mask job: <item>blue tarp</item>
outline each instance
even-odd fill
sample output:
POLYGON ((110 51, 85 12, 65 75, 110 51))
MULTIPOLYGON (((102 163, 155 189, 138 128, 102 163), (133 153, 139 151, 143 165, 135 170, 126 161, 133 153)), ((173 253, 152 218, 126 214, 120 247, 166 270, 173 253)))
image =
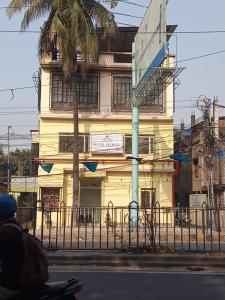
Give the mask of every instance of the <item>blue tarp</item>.
POLYGON ((82 164, 86 167, 87 167, 88 170, 92 172, 95 172, 97 168, 98 163, 96 162, 82 162, 82 164))

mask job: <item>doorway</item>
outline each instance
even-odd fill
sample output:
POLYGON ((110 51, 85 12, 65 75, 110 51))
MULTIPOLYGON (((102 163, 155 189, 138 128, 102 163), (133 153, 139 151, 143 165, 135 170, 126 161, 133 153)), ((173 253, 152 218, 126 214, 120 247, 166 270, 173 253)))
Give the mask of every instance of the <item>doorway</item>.
POLYGON ((101 199, 101 181, 99 180, 87 179, 85 180, 81 180, 80 183, 80 223, 86 224, 87 223, 99 223, 100 221, 101 199))

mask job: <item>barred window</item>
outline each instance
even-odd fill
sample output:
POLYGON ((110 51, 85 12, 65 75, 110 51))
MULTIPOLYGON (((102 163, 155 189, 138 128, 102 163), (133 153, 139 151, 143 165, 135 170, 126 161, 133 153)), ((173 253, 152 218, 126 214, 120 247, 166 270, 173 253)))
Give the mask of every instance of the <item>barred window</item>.
MULTIPOLYGON (((62 153, 72 153, 73 151, 73 134, 60 134, 59 137, 59 152, 62 153)), ((79 135, 79 153, 86 153, 88 152, 89 136, 87 135, 79 135)))
POLYGON ((154 189, 141 189, 141 208, 144 209, 151 208, 153 204, 154 207, 155 206, 156 198, 156 190, 154 189))
MULTIPOLYGON (((73 92, 75 88, 74 82, 74 76, 68 83, 64 79, 63 74, 52 74, 51 97, 51 109, 59 109, 72 110, 73 104, 73 92)), ((80 76, 76 76, 76 95, 78 99, 78 103, 79 109, 98 109, 98 96, 99 92, 98 85, 98 75, 87 75, 85 79, 80 76)))
MULTIPOLYGON (((113 98, 112 102, 113 110, 118 111, 129 110, 129 102, 132 96, 132 77, 128 76, 124 76, 113 76, 113 98)), ((165 111, 165 88, 163 79, 158 79, 155 85, 153 90, 147 94, 143 103, 140 107, 140 111, 143 112, 156 113, 165 111)))
MULTIPOLYGON (((142 154, 152 154, 154 150, 154 137, 152 136, 139 136, 139 153, 142 154)), ((125 153, 127 154, 131 154, 132 152, 132 137, 130 136, 125 136, 125 153)))
POLYGON ((113 76, 113 101, 112 99, 113 110, 128 110, 129 108, 128 106, 130 98, 131 98, 132 86, 132 77, 128 76, 113 76))

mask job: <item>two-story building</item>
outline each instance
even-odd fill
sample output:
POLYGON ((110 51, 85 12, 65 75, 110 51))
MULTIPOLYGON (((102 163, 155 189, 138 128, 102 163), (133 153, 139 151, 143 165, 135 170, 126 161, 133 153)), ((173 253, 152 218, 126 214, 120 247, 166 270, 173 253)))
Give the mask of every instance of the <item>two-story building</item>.
MULTIPOLYGON (((122 27, 116 35, 99 36, 99 55, 98 64, 90 64, 86 77, 76 74, 79 111, 80 182, 79 207, 101 207, 110 204, 115 206, 128 206, 132 200, 131 187, 132 182, 131 171, 131 160, 125 159, 131 155, 132 141, 132 114, 129 106, 132 90, 132 45, 137 29, 133 27, 129 28, 122 27), (97 162, 97 168, 95 172, 90 172, 82 163, 84 162, 97 162)), ((60 58, 55 54, 51 57, 44 57, 41 62, 40 75, 39 115, 39 129, 33 136, 33 144, 39 144, 38 155, 35 159, 41 163, 53 163, 53 168, 48 175, 40 166, 38 172, 38 197, 47 207, 72 206, 72 165, 73 161, 72 154, 73 123, 72 100, 70 84, 64 80, 60 58)), ((149 207, 152 201, 158 201, 163 207, 172 207, 174 202, 174 162, 168 158, 173 152, 173 130, 174 90, 172 82, 165 90, 162 80, 155 87, 156 91, 155 95, 149 95, 147 100, 140 110, 140 123, 139 152, 142 159, 139 169, 139 189, 140 206, 149 207)), ((173 57, 166 58, 172 61, 173 57)))

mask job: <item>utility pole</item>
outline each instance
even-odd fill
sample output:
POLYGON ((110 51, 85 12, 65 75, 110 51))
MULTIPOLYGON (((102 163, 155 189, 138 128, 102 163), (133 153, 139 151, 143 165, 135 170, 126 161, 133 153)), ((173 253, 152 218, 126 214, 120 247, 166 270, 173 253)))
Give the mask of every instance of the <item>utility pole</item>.
POLYGON ((215 155, 215 148, 216 142, 215 144, 214 129, 214 124, 212 121, 213 117, 211 114, 211 109, 212 105, 211 101, 212 100, 205 97, 202 101, 197 103, 197 107, 201 110, 203 119, 203 123, 202 127, 203 133, 203 154, 202 152, 205 168, 205 175, 207 183, 208 197, 208 205, 210 208, 214 207, 214 199, 213 178, 213 162, 215 155))
MULTIPOLYGON (((217 150, 219 147, 218 143, 219 137, 219 113, 218 108, 219 110, 218 98, 216 97, 214 97, 213 104, 213 133, 217 146, 217 150)), ((219 184, 220 179, 219 172, 220 174, 219 167, 219 159, 216 155, 215 157, 216 161, 215 160, 216 170, 215 183, 218 184, 219 184)))
POLYGON ((7 137, 8 143, 7 142, 8 147, 7 160, 8 165, 7 172, 7 191, 9 194, 10 190, 10 166, 9 168, 10 160, 10 130, 12 130, 12 126, 9 125, 8 128, 7 135, 8 139, 7 137))
MULTIPOLYGON (((131 220, 134 221, 137 219, 137 207, 139 200, 139 160, 138 162, 139 154, 139 106, 137 102, 136 104, 135 98, 134 98, 132 102, 132 197, 131 208, 135 209, 131 209, 130 216, 131 220)), ((135 45, 133 42, 132 47, 132 86, 134 92, 136 85, 136 70, 135 49, 135 45)), ((133 97, 135 97, 135 92, 134 94, 133 92, 133 97)))
POLYGON ((219 161, 217 155, 219 148, 219 143, 218 145, 219 137, 219 125, 218 100, 215 96, 212 104, 211 99, 204 98, 200 106, 198 102, 198 107, 202 111, 203 115, 203 142, 204 140, 203 149, 203 156, 206 174, 205 175, 207 183, 208 197, 208 207, 213 210, 214 220, 211 220, 211 222, 214 222, 217 230, 220 231, 220 218, 218 202, 216 196, 214 192, 214 184, 219 184, 219 161))

